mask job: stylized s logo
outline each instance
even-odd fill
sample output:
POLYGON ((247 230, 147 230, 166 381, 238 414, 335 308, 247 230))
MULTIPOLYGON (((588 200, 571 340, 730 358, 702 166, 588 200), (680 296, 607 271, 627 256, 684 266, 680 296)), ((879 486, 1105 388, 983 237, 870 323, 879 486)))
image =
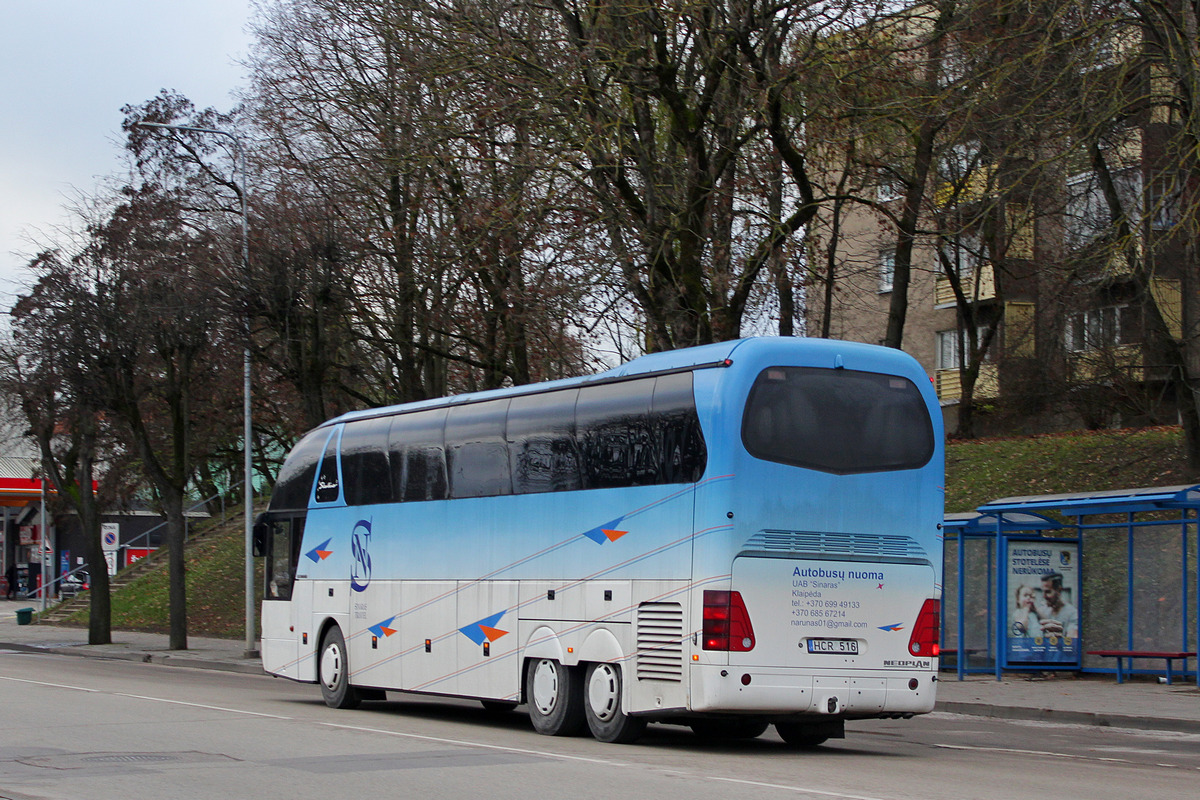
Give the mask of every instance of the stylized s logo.
POLYGON ((366 590, 371 578, 371 560, 369 551, 372 529, 370 520, 359 520, 353 530, 351 540, 352 563, 351 568, 351 589, 356 592, 362 592, 366 590))

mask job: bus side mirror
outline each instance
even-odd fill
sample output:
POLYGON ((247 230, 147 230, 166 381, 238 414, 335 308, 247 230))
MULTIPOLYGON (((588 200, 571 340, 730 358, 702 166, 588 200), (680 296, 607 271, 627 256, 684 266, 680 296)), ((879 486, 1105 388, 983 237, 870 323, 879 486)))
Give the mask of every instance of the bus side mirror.
POLYGON ((267 548, 271 533, 272 524, 264 519, 264 515, 260 515, 254 523, 252 530, 252 553, 254 557, 264 557, 267 553, 267 548))

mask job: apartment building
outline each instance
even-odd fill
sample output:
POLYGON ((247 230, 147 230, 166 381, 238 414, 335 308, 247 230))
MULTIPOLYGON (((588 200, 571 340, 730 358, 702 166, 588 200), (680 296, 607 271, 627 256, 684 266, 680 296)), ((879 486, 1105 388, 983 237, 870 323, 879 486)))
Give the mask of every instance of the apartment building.
MULTIPOLYGON (((1021 143, 1005 136, 1019 125, 947 125, 957 136, 935 143, 913 245, 902 347, 925 366, 941 400, 948 431, 972 434, 1037 432, 1073 428, 1176 422, 1174 377, 1178 372, 1178 343, 1190 327, 1187 243, 1181 232, 1182 183, 1167 165, 1173 123, 1166 102, 1129 102, 1121 119, 1104 127, 1080 127, 1078 136, 1049 136, 1021 143)), ((883 344, 896 290, 895 274, 901 212, 911 165, 888 169, 863 158, 856 178, 861 200, 825 209, 808 230, 810 281, 806 291, 808 334, 883 344)), ((1145 80, 1123 91, 1144 93, 1155 81, 1152 63, 1128 66, 1142 51, 1136 39, 1125 38, 1118 47, 1098 48, 1105 63, 1089 66, 1088 81, 1129 87, 1131 75, 1145 80)), ((843 174, 831 166, 823 175, 828 185, 847 185, 843 174)))

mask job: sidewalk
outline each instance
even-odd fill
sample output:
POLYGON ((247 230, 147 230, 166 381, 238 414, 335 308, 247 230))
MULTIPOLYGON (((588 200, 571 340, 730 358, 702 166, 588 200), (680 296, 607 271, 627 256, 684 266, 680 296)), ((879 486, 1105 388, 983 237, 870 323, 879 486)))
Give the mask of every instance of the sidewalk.
POLYGON ((32 608, 36 611, 41 607, 36 600, 11 601, 0 599, 0 649, 32 650, 98 658, 104 658, 254 674, 264 674, 259 658, 245 658, 245 641, 189 636, 187 651, 173 651, 168 649, 168 635, 130 631, 112 631, 113 644, 92 646, 87 644, 88 634, 87 629, 40 624, 19 625, 16 612, 22 608, 32 608))
MULTIPOLYGON (((1200 734, 1200 690, 1193 679, 1178 678, 1170 687, 1147 679, 1128 680, 1119 686, 1112 675, 1079 676, 1055 673, 1050 677, 1013 674, 998 682, 990 675, 972 675, 960 683, 953 672, 942 672, 938 690, 938 711, 989 717, 1193 733, 1200 734)), ((189 651, 169 651, 167 635, 115 630, 111 645, 88 646, 87 630, 49 625, 17 625, 18 608, 37 607, 35 602, 0 600, 0 648, 49 652, 255 674, 263 673, 260 660, 244 658, 245 641, 189 637, 189 651)))

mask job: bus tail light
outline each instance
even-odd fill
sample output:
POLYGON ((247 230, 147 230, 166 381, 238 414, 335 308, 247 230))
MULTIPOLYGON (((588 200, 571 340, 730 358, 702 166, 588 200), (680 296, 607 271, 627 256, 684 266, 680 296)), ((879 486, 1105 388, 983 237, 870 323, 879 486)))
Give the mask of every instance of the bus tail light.
POLYGON ((703 650, 743 652, 751 651, 756 644, 750 617, 740 593, 735 591, 705 590, 703 594, 703 650))
POLYGON ((927 658, 933 658, 939 656, 940 614, 940 601, 936 599, 927 599, 922 606, 912 632, 909 643, 909 650, 912 655, 927 658))

